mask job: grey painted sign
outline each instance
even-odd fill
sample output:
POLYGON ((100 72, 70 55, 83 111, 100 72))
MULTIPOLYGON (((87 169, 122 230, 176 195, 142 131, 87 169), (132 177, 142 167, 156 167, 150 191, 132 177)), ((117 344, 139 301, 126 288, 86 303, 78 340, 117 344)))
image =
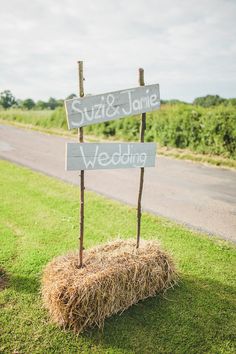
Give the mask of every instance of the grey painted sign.
POLYGON ((155 166, 156 150, 156 143, 67 143, 66 150, 66 170, 70 171, 79 170, 111 169, 146 167, 151 167, 155 166))
POLYGON ((65 101, 65 105, 67 117, 68 127, 70 129, 116 119, 127 116, 131 116, 134 115, 159 109, 160 105, 160 101, 159 84, 151 85, 144 86, 108 93, 80 98, 76 98, 65 101))

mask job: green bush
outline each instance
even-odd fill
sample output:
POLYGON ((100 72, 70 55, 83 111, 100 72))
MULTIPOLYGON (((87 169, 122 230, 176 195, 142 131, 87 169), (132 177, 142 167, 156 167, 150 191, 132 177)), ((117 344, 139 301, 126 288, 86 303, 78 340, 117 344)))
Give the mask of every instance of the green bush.
MULTIPOLYGON (((145 134, 145 141, 156 141, 162 146, 166 146, 180 148, 187 148, 193 151, 205 154, 213 154, 236 159, 236 107, 232 104, 227 106, 223 105, 207 108, 184 104, 179 104, 175 105, 163 105, 161 110, 147 114, 147 128, 145 134)), ((0 118, 8 120, 12 120, 27 124, 31 124, 46 128, 50 128, 67 129, 65 110, 61 107, 53 111, 26 111, 10 109, 10 110, 0 110, 0 118)), ((85 134, 93 135, 101 137, 113 137, 119 140, 132 141, 139 140, 140 116, 136 116, 92 125, 85 127, 85 134)))
MULTIPOLYGON (((147 128, 145 134, 145 141, 158 141, 160 145, 179 148, 187 148, 196 152, 219 155, 236 159, 236 111, 235 107, 231 106, 226 107, 222 106, 208 108, 196 107, 189 105, 175 105, 166 107, 158 111, 147 114, 147 128)), ((122 119, 103 123, 86 127, 86 133, 105 137, 114 136, 118 139, 132 141, 137 141, 139 137, 140 117, 129 117, 122 119)))
POLYGON ((62 107, 55 109, 51 115, 49 119, 50 123, 50 126, 53 127, 67 129, 67 122, 64 108, 62 107))

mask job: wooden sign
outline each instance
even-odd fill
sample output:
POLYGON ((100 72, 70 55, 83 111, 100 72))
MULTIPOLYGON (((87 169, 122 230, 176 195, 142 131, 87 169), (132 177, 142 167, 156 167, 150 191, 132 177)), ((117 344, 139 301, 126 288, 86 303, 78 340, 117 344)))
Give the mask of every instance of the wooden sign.
POLYGON ((155 166, 156 150, 156 143, 80 143, 67 143, 66 154, 66 170, 70 171, 81 170, 110 169, 134 168, 147 167, 151 167, 155 166))
POLYGON ((149 85, 103 94, 91 96, 87 96, 82 98, 76 98, 65 101, 66 112, 67 116, 68 128, 70 129, 116 119, 123 117, 130 116, 159 109, 160 103, 159 84, 149 85))

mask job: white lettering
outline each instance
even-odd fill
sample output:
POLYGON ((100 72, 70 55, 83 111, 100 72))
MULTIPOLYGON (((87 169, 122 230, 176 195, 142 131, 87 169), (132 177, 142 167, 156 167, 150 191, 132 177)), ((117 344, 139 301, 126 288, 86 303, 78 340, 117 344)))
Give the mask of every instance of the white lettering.
POLYGON ((104 105, 102 104, 98 104, 94 106, 94 108, 96 107, 97 109, 95 113, 95 119, 99 119, 103 117, 101 116, 104 116, 104 105))
POLYGON ((136 99, 135 101, 134 99, 132 106, 133 104, 133 109, 136 110, 140 110, 142 108, 141 101, 140 101, 136 99))
POLYGON ((99 147, 97 144, 95 151, 94 157, 90 156, 88 156, 92 158, 87 161, 85 156, 84 153, 83 148, 84 147, 80 146, 80 150, 83 158, 83 161, 86 167, 87 168, 91 166, 91 168, 94 168, 98 152, 99 147), (93 162, 92 160, 93 157, 93 162))
POLYGON ((94 98, 86 97, 79 99, 70 100, 66 103, 69 126, 72 127, 77 128, 81 126, 113 119, 116 119, 123 116, 128 116, 149 111, 159 108, 160 104, 159 93, 159 89, 155 85, 148 87, 131 89, 95 96, 94 98))
POLYGON ((130 115, 132 111, 132 99, 131 94, 132 90, 127 90, 120 93, 122 94, 127 93, 128 95, 128 99, 129 109, 127 112, 126 110, 123 106, 122 109, 123 114, 128 115, 130 115))
POLYGON ((84 113, 76 106, 79 105, 82 103, 78 100, 73 100, 73 101, 71 106, 72 112, 84 113))
POLYGON ((159 104, 158 100, 158 96, 156 94, 152 94, 150 97, 150 103, 151 107, 155 106, 159 104))
POLYGON ((108 106, 106 110, 106 116, 108 117, 112 117, 118 114, 119 112, 119 106, 115 107, 114 104, 115 99, 114 95, 110 94, 108 95, 107 96, 107 102, 108 106))
POLYGON ((91 113, 90 117, 88 111, 88 109, 86 108, 84 108, 84 112, 86 120, 89 121, 93 121, 94 119, 94 107, 92 107, 90 111, 91 113))
POLYGON ((111 156, 111 161, 113 165, 116 165, 120 163, 121 151, 121 146, 119 143, 119 152, 117 152, 113 153, 112 158, 111 156), (117 161, 115 161, 115 159, 117 156, 117 161))
POLYGON ((94 169, 96 162, 101 166, 105 167, 108 166, 125 165, 129 164, 131 166, 136 167, 140 167, 145 166, 146 161, 147 157, 147 154, 143 152, 138 154, 138 152, 134 153, 132 152, 133 148, 132 144, 126 145, 127 148, 126 151, 122 151, 122 145, 118 143, 118 150, 109 155, 109 153, 102 151, 98 151, 101 147, 98 145, 96 145, 94 153, 92 153, 92 156, 85 156, 84 151, 82 146, 80 146, 80 149, 84 164, 86 168, 94 169))
POLYGON ((121 156, 121 164, 125 165, 129 163, 130 151, 130 145, 128 145, 127 152, 128 153, 123 153, 121 156))
POLYGON ((79 105, 80 105, 80 101, 76 100, 75 99, 72 103, 71 110, 72 108, 72 112, 76 112, 79 113, 80 117, 79 115, 79 122, 76 122, 72 120, 71 125, 72 123, 72 127, 76 127, 74 128, 81 126, 84 122, 84 116, 83 111, 79 109, 80 108, 76 106, 79 105))
POLYGON ((141 100, 141 106, 142 110, 144 108, 149 108, 150 107, 149 96, 145 96, 147 97, 142 97, 141 100))
POLYGON ((109 159, 109 155, 105 152, 101 152, 98 157, 98 163, 102 166, 106 166, 110 163, 109 159))

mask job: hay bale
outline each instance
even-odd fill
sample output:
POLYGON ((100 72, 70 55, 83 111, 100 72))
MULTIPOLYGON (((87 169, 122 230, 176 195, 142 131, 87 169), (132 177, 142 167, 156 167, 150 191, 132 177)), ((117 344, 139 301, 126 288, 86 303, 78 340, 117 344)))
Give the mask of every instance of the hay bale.
POLYGON ((77 268, 78 257, 78 253, 73 253, 53 259, 44 269, 42 281, 42 296, 45 307, 49 310, 52 320, 63 327, 73 328, 75 331, 80 332, 86 328, 91 327, 96 325, 101 328, 103 326, 105 318, 122 311, 141 300, 154 295, 172 286, 176 280, 176 271, 172 260, 168 254, 162 251, 157 243, 152 241, 142 241, 137 251, 135 241, 131 240, 119 240, 89 250, 84 252, 84 268, 77 268))

